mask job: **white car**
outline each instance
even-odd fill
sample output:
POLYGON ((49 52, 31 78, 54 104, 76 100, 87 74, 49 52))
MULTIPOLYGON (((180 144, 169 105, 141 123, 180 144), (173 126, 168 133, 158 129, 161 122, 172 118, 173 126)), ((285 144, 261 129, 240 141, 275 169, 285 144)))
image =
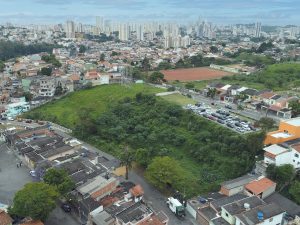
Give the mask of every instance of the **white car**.
POLYGON ((32 170, 29 172, 32 177, 36 177, 36 172, 33 170, 32 170))

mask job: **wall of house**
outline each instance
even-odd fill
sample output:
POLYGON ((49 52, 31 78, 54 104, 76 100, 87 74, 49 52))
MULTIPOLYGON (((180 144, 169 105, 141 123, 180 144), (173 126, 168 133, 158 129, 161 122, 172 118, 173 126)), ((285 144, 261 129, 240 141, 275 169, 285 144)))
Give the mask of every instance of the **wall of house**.
POLYGON ((187 212, 188 212, 192 215, 195 220, 197 216, 197 213, 195 209, 191 206, 190 202, 187 202, 187 204, 186 208, 187 212))
POLYGON ((292 149, 291 154, 291 163, 296 169, 300 168, 300 153, 294 149, 292 149))
POLYGON ((271 187, 262 193, 262 199, 264 199, 274 193, 276 189, 276 185, 275 185, 271 187))
POLYGON ((236 222, 235 216, 234 216, 229 213, 222 207, 221 216, 222 218, 226 220, 229 224, 235 224, 235 220, 236 222))

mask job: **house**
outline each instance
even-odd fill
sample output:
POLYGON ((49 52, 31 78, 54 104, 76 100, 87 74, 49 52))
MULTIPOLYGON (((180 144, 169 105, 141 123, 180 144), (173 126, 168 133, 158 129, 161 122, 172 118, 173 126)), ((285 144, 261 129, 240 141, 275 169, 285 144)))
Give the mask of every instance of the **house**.
POLYGON ((277 204, 273 203, 271 203, 271 204, 259 206, 244 212, 240 214, 236 215, 236 221, 235 225, 258 225, 256 224, 265 225, 277 225, 282 223, 284 216, 285 211, 280 208, 277 204))
POLYGON ((300 138, 300 117, 296 118, 290 119, 283 121, 281 121, 278 130, 273 132, 269 132, 266 137, 264 141, 264 143, 265 145, 276 144, 282 143, 287 141, 292 140, 299 138, 300 138))
POLYGON ((109 84, 109 82, 110 76, 105 74, 101 74, 99 73, 95 70, 90 70, 92 71, 88 71, 85 75, 85 77, 84 77, 87 82, 91 82, 93 86, 95 86, 105 84, 109 84))
POLYGON ((56 87, 56 82, 55 78, 51 77, 45 77, 47 76, 40 78, 39 79, 39 93, 38 91, 39 96, 44 96, 53 97, 55 93, 56 87))
POLYGON ((261 199, 255 196, 251 196, 251 197, 246 198, 236 201, 233 202, 226 205, 222 206, 221 217, 225 220, 230 224, 236 224, 236 218, 235 216, 239 214, 254 208, 258 206, 261 206, 265 204, 261 199))
POLYGON ((245 186, 245 190, 251 195, 254 195, 262 199, 263 199, 274 193, 276 188, 276 183, 271 180, 267 178, 263 177, 263 178, 256 180, 252 181, 245 186))
POLYGON ((225 195, 227 196, 231 196, 244 191, 244 186, 250 182, 255 180, 259 177, 257 176, 248 174, 241 177, 228 181, 222 183, 221 186, 220 193, 225 195))
POLYGON ((271 164, 275 164, 276 166, 280 166, 286 164, 294 165, 292 166, 297 169, 300 168, 300 138, 297 139, 289 141, 279 144, 275 144, 264 148, 265 153, 264 154, 264 163, 268 165, 271 164))
POLYGON ((4 211, 5 210, 0 209, 0 225, 12 225, 13 220, 12 219, 9 215, 9 214, 4 211))
POLYGON ((116 178, 112 177, 111 177, 108 179, 104 178, 100 176, 98 176, 94 178, 89 180, 89 181, 80 186, 76 188, 79 194, 84 198, 90 196, 94 199, 98 201, 99 200, 107 195, 108 195, 114 191, 119 183, 119 182, 116 178))

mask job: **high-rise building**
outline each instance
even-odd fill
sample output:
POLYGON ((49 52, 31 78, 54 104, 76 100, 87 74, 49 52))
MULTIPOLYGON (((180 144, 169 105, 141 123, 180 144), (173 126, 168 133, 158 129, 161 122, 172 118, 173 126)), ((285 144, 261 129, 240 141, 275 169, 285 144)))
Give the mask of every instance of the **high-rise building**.
POLYGON ((144 29, 143 24, 142 26, 141 24, 137 26, 136 32, 137 36, 137 40, 142 41, 144 40, 144 29))
POLYGON ((259 38, 261 35, 261 23, 259 22, 257 22, 255 26, 255 37, 259 38))
POLYGON ((129 37, 129 31, 128 24, 119 24, 119 30, 118 28, 119 34, 119 39, 122 41, 128 41, 129 37))
POLYGON ((96 19, 96 27, 101 31, 99 32, 104 32, 105 28, 104 30, 104 18, 100 16, 97 16, 96 19))
POLYGON ((75 38, 75 25, 73 21, 67 21, 66 23, 65 30, 66 34, 66 38, 75 38))

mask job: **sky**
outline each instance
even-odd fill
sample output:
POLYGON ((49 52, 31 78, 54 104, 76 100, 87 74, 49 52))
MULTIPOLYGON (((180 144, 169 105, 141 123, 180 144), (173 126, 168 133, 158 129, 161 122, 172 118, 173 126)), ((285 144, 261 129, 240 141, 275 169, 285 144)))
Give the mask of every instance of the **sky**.
POLYGON ((266 25, 300 25, 300 0, 0 0, 0 23, 8 22, 22 24, 41 24, 62 23, 66 20, 71 20, 84 23, 95 24, 95 16, 102 16, 105 18, 117 21, 133 21, 156 20, 185 22, 194 21, 200 17, 205 20, 218 24, 227 24, 246 23, 261 22, 266 25))

